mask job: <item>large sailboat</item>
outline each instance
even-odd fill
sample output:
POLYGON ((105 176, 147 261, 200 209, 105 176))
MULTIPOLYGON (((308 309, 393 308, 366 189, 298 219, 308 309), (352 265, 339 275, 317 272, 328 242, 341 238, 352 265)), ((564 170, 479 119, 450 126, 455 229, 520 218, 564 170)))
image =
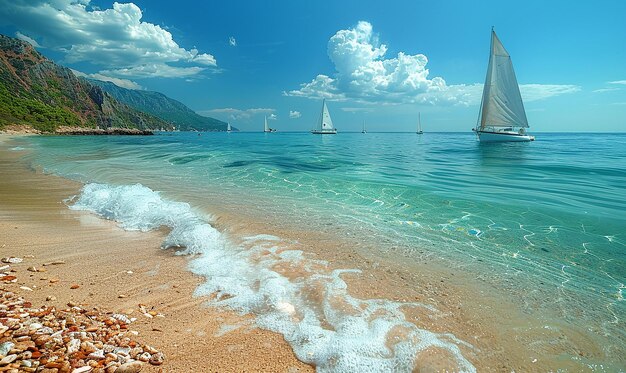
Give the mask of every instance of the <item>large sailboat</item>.
POLYGON ((276 132, 276 129, 274 129, 270 128, 267 120, 267 116, 265 116, 264 127, 264 131, 265 133, 276 132))
POLYGON ((318 122, 315 127, 310 133, 317 134, 336 134, 337 130, 333 126, 332 120, 329 113, 328 109, 325 103, 325 98, 323 101, 322 110, 318 122))
POLYGON ((421 125, 421 113, 418 113, 418 122, 417 129, 416 133, 419 134, 423 134, 422 128, 421 125))
POLYGON ((510 56, 500 41, 492 27, 490 56, 477 125, 473 130, 481 142, 488 142, 533 141, 534 137, 527 134, 525 130, 529 127, 523 103, 510 56))

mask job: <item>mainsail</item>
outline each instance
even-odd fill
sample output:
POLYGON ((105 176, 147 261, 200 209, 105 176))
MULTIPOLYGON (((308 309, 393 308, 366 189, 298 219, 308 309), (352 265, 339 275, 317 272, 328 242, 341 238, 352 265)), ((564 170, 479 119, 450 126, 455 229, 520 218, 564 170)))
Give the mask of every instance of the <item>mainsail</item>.
POLYGON ((267 116, 265 116, 264 128, 264 132, 269 132, 270 130, 267 120, 267 116))
POLYGON ((321 113, 320 116, 318 124, 318 128, 315 128, 319 131, 332 131, 334 127, 327 107, 324 99, 323 104, 323 108, 321 113))
POLYGON ((492 31, 491 50, 488 68, 483 93, 480 116, 480 130, 483 130, 487 127, 528 127, 528 123, 518 85, 510 56, 502 44, 493 30, 492 31))

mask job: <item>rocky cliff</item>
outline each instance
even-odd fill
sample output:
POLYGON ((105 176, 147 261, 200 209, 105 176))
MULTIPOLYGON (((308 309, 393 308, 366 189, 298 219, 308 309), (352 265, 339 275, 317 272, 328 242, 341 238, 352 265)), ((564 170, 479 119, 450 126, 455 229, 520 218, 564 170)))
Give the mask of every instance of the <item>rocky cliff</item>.
POLYGON ((180 102, 170 98, 159 92, 126 89, 109 82, 94 80, 90 80, 91 83, 99 86, 119 101, 128 105, 138 110, 154 115, 162 119, 172 123, 180 130, 215 131, 225 131, 227 123, 214 118, 201 116, 180 102))
POLYGON ((59 126, 93 128, 135 128, 142 129, 171 128, 170 123, 154 116, 140 111, 118 101, 100 87, 92 84, 85 79, 76 77, 70 69, 58 65, 44 57, 29 44, 17 39, 0 35, 0 129, 8 125, 28 125, 41 132, 54 132, 59 126))

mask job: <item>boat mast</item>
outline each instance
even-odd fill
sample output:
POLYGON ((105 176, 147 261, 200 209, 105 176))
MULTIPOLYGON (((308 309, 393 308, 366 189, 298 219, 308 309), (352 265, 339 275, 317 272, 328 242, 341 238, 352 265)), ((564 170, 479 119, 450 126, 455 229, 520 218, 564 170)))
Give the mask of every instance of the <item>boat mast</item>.
POLYGON ((476 130, 483 130, 484 128, 483 118, 485 117, 485 110, 484 105, 485 101, 485 97, 488 96, 492 86, 491 77, 492 68, 494 52, 494 26, 492 26, 491 33, 490 50, 488 67, 486 75, 484 88, 483 90, 483 94, 481 98, 481 104, 479 110, 479 114, 476 127, 476 130))

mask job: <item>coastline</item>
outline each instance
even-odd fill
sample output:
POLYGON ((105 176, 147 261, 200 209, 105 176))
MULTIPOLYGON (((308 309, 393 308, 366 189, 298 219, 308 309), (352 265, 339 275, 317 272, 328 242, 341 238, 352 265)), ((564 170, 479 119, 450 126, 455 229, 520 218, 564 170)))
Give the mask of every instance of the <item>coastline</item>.
MULTIPOLYGON (((488 370, 529 371, 562 368, 575 370, 581 368, 576 362, 565 360, 564 352, 597 358, 602 356, 597 343, 584 336, 577 336, 575 328, 549 331, 531 315, 524 315, 509 296, 480 283, 480 277, 441 266, 436 258, 419 263, 400 262, 396 256, 353 246, 356 240, 339 237, 332 233, 286 230, 267 221, 243 217, 232 209, 216 206, 210 213, 218 212, 214 226, 234 239, 261 233, 272 234, 298 243, 296 247, 331 263, 333 268, 356 268, 362 270, 362 275, 346 275, 344 279, 349 285, 350 294, 361 299, 385 298, 400 301, 413 300, 432 305, 439 311, 429 314, 408 312, 409 320, 420 327, 440 333, 452 333, 458 338, 471 344, 474 348, 462 348, 464 355, 481 371, 488 370), (565 339, 552 346, 536 346, 539 338, 556 340, 565 339)), ((223 326, 252 322, 228 313, 200 307, 201 300, 192 296, 194 290, 202 281, 201 277, 193 276, 185 268, 189 259, 158 249, 166 232, 139 233, 122 231, 113 224, 90 214, 71 211, 60 201, 79 192, 80 184, 52 176, 33 173, 22 164, 23 172, 14 180, 16 193, 11 193, 16 204, 14 216, 23 216, 25 229, 45 231, 73 221, 72 229, 65 232, 72 242, 83 243, 83 232, 89 232, 89 237, 100 238, 90 244, 98 247, 89 254, 107 252, 108 256, 129 258, 123 262, 152 263, 131 269, 135 274, 143 272, 143 277, 133 279, 132 291, 127 291, 129 278, 123 276, 124 268, 106 272, 106 276, 120 282, 107 289, 109 279, 99 281, 87 280, 90 287, 101 289, 82 296, 93 305, 92 298, 109 305, 120 304, 116 310, 123 310, 141 303, 149 305, 162 303, 174 307, 162 298, 157 298, 157 303, 149 303, 156 292, 182 291, 176 303, 185 304, 190 302, 200 311, 192 315, 194 320, 213 324, 213 329, 203 331, 208 336, 228 329, 223 326), (154 278, 173 271, 180 271, 180 276, 194 279, 179 285, 175 279, 155 283, 154 278), (49 214, 28 210, 52 203, 49 214), (134 246, 144 240, 150 243, 148 248, 134 246), (125 251, 144 253, 136 258, 125 251), (54 190, 54 198, 50 200, 49 190, 54 190), (42 182, 47 188, 36 188, 42 182), (116 298, 121 293, 129 298, 116 298), (26 186, 30 193, 21 193, 26 186)), ((232 351, 226 351, 217 370, 263 370, 262 366, 244 368, 237 363, 250 360, 255 364, 277 359, 273 345, 280 345, 280 349, 307 369, 311 368, 296 360, 290 348, 280 335, 244 327, 216 339, 219 345, 244 329, 246 343, 250 340, 250 333, 262 332, 279 340, 257 355, 257 344, 240 344, 241 355, 233 361, 230 357, 232 351)), ((437 371, 448 369, 446 352, 434 349, 420 355, 420 370, 437 371)), ((117 264, 119 260, 98 257, 96 263, 98 278, 105 278, 98 272, 103 268, 117 264)), ((189 322, 177 318, 169 332, 176 335, 189 322)), ((174 360, 166 347, 153 343, 167 354, 165 370, 169 372, 174 360)), ((210 343, 191 350, 194 356, 206 356, 210 343)), ((90 262, 89 255, 76 256, 78 269, 90 262)), ((16 240, 31 241, 33 237, 24 237, 2 225, 16 240)), ((18 153, 4 152, 0 157, 2 163, 8 158, 19 159, 18 153)), ((183 336, 205 340, 206 336, 182 332, 183 336)), ((139 336, 154 335, 147 324, 139 336)), ((290 365, 267 370, 283 371, 300 365, 290 365)), ((199 359, 187 366, 199 367, 205 359, 199 359)), ((166 319, 157 321, 169 320, 169 312, 165 311, 166 319)), ((180 362, 190 357, 181 355, 180 362)), ((11 190, 2 185, 2 191, 11 190)), ((79 294, 75 289, 70 295, 79 294)), ((62 253, 62 248, 55 246, 62 253)))
POLYGON ((193 292, 202 280, 186 269, 189 258, 175 255, 173 251, 160 249, 165 232, 128 232, 107 221, 88 213, 69 210, 62 200, 78 193, 81 184, 30 170, 19 159, 19 154, 0 149, 0 174, 12 176, 0 179, 0 193, 2 200, 0 207, 1 256, 27 257, 22 263, 14 265, 19 282, 11 284, 2 284, 2 288, 16 293, 37 306, 50 305, 63 308, 70 302, 113 312, 121 312, 137 318, 130 328, 139 332, 138 340, 153 346, 165 354, 165 363, 160 367, 144 364, 144 371, 186 372, 191 371, 255 371, 300 372, 313 371, 312 367, 299 361, 281 335, 252 327, 250 319, 233 313, 203 306, 206 299, 194 297, 193 292), (27 268, 62 259, 66 264, 46 267, 46 272, 28 272, 27 268), (138 308, 139 303, 165 316, 149 318, 142 315, 138 308), (69 289, 72 284, 80 285, 79 289, 69 289), (50 295, 57 298, 53 301, 45 301, 50 295), (23 285, 34 291, 22 290, 23 285), (53 283, 48 282, 53 278, 60 281, 53 283))

